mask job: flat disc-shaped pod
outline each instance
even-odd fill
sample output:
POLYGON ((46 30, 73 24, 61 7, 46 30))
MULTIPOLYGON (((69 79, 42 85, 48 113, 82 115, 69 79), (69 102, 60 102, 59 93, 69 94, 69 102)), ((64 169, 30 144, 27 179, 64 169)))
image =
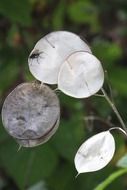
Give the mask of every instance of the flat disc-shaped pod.
POLYGON ((61 91, 70 96, 77 98, 85 98, 90 96, 94 94, 99 91, 99 90, 102 86, 104 81, 104 74, 103 69, 99 60, 93 55, 89 53, 85 52, 77 52, 72 54, 66 59, 66 60, 61 67, 60 70, 58 77, 58 87, 61 91))
POLYGON ((73 33, 64 31, 56 31, 58 32, 54 32, 50 33, 39 40, 30 54, 29 59, 28 57, 29 68, 34 77, 40 81, 50 84, 57 84, 58 79, 58 75, 59 71, 61 65, 69 55, 77 51, 86 51, 90 53, 91 53, 91 51, 88 45, 77 35, 73 33))
POLYGON ((22 84, 16 87, 7 97, 3 105, 2 112, 2 118, 3 124, 8 133, 15 138, 18 142, 20 144, 25 147, 31 147, 36 146, 45 142, 55 133, 59 125, 60 111, 59 101, 56 95, 53 90, 51 90, 48 86, 44 85, 40 85, 39 83, 22 83, 22 84))
POLYGON ((78 173, 78 174, 87 172, 91 172, 99 170, 103 168, 109 163, 113 156, 115 151, 115 143, 114 139, 112 135, 109 131, 104 131, 106 132, 102 132, 90 138, 82 144, 77 152, 74 160, 76 169, 77 169, 78 173))

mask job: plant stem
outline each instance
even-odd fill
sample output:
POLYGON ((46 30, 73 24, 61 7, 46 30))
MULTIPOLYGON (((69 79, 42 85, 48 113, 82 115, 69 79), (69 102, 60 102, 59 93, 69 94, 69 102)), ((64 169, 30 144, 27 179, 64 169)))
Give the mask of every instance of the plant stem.
POLYGON ((105 188, 109 185, 115 180, 122 175, 126 173, 127 173, 127 167, 126 169, 122 169, 117 171, 113 173, 100 184, 93 190, 103 190, 108 188, 105 188))
POLYGON ((110 99, 108 96, 106 92, 102 87, 101 90, 105 98, 113 110, 117 117, 122 127, 125 131, 127 134, 127 129, 123 120, 115 105, 110 99))
POLYGON ((113 127, 108 130, 110 131, 114 130, 118 130, 121 131, 127 138, 127 134, 126 131, 119 127, 113 127))

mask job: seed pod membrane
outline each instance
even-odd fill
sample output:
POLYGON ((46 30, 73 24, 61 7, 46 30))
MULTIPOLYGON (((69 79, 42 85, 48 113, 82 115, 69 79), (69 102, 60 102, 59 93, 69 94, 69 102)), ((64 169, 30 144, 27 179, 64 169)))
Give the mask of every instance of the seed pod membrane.
POLYGON ((54 134, 57 129, 59 125, 60 112, 60 108, 58 99, 56 95, 48 86, 32 83, 23 83, 15 88, 7 97, 3 105, 2 112, 2 120, 5 128, 9 134, 15 138, 18 142, 20 144, 25 147, 29 147, 36 146, 45 142, 54 134))
POLYGON ((93 136, 87 140, 81 145, 76 154, 74 162, 75 162, 75 166, 78 172, 78 174, 87 172, 91 172, 99 170, 105 167, 111 160, 114 154, 115 150, 115 143, 114 138, 110 132, 109 131, 106 131, 102 132, 93 136))
POLYGON ((90 53, 91 53, 91 51, 88 45, 77 35, 73 33, 65 31, 58 31, 50 33, 39 40, 36 44, 34 48, 30 54, 29 59, 28 57, 29 68, 33 76, 40 81, 50 84, 57 84, 59 70, 61 65, 69 55, 77 51, 86 51, 90 53))
POLYGON ((59 72, 58 79, 58 87, 61 91, 70 96, 77 98, 85 98, 90 96, 94 94, 99 91, 103 84, 104 80, 104 74, 103 69, 99 60, 93 55, 89 53, 85 52, 76 52, 72 54, 71 54, 62 65, 59 72))

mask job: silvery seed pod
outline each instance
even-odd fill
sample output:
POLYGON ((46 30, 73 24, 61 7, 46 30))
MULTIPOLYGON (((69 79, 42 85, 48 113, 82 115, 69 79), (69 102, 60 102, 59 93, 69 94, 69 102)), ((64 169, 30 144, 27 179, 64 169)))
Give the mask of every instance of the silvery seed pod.
POLYGON ((30 54, 28 59, 29 67, 30 71, 34 77, 38 80, 48 84, 57 84, 58 82, 58 74, 61 66, 68 56, 73 53, 79 51, 85 51, 91 53, 92 53, 89 46, 77 35, 71 32, 63 31, 56 31, 48 34, 39 40, 30 54))
POLYGON ((89 97, 93 95, 99 91, 103 85, 104 81, 104 72, 101 63, 93 54, 86 52, 80 51, 82 52, 76 52, 72 54, 69 56, 68 57, 62 65, 59 72, 58 77, 58 89, 62 91, 64 93, 70 96, 77 98, 85 98, 89 97))
POLYGON ((16 87, 7 97, 3 105, 2 112, 2 118, 3 124, 5 128, 10 135, 15 138, 18 143, 22 146, 27 147, 31 147, 39 145, 44 143, 51 138, 51 137, 56 131, 59 125, 60 114, 60 110, 59 101, 56 95, 53 90, 51 90, 48 86, 33 82, 34 83, 23 83, 16 87))

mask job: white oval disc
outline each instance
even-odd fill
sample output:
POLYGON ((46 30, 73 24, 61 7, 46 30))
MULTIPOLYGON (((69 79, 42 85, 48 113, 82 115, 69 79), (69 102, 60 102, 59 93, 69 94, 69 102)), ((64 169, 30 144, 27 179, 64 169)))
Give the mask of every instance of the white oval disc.
POLYGON ((93 55, 89 53, 85 52, 76 52, 69 56, 65 62, 63 64, 60 69, 60 71, 58 77, 58 87, 61 91, 70 96, 77 98, 85 98, 90 96, 94 94, 99 91, 99 90, 102 86, 104 81, 104 74, 103 69, 99 60, 93 55))
POLYGON ((93 136, 83 143, 77 152, 75 158, 74 163, 75 161, 75 166, 79 174, 80 173, 91 172, 99 170, 103 168, 109 163, 113 156, 115 151, 115 143, 114 139, 112 135, 109 131, 105 131, 93 136))
POLYGON ((56 31, 58 32, 54 32, 50 33, 39 40, 30 54, 29 59, 28 57, 29 68, 34 77, 40 81, 50 84, 57 84, 58 75, 59 71, 61 65, 69 55, 77 51, 86 51, 90 53, 91 53, 91 51, 88 45, 77 35, 73 33, 64 31, 56 31))

